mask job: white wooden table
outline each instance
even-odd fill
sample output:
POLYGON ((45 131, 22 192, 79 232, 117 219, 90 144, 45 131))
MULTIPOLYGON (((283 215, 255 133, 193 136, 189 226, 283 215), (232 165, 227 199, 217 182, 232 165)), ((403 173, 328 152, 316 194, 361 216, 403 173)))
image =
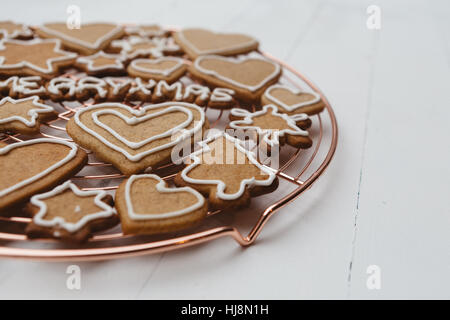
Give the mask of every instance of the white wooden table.
MULTIPOLYGON (((245 32, 260 39, 262 47, 306 74, 325 92, 337 114, 341 138, 335 158, 323 177, 297 201, 282 210, 266 227, 255 245, 244 250, 228 238, 184 250, 129 259, 94 263, 80 263, 82 274, 82 290, 67 290, 66 285, 68 263, 47 263, 0 259, 0 298, 117 298, 162 299, 191 298, 208 299, 217 298, 332 299, 450 298, 450 143, 450 2, 419 0, 349 1, 263 1, 259 0, 213 1, 124 1, 118 4, 108 1, 75 1, 81 7, 82 21, 149 22, 187 26, 202 26, 216 30, 245 32), (366 8, 373 3, 381 7, 381 30, 368 30, 366 8), (367 267, 377 265, 382 274, 380 290, 367 288, 367 267)), ((3 2, 0 18, 36 24, 46 21, 65 20, 67 7, 72 1, 16 1, 3 2)))

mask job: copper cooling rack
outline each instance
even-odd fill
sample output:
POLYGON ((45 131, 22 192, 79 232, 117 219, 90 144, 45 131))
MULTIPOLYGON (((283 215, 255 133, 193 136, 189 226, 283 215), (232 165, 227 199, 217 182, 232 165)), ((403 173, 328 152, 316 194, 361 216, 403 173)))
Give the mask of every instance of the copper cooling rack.
MULTIPOLYGON (((252 199, 252 204, 250 208, 236 212, 209 212, 203 223, 199 226, 178 232, 154 236, 141 236, 123 235, 119 227, 94 236, 86 244, 79 246, 70 246, 54 240, 43 239, 29 240, 24 233, 24 228, 31 218, 20 216, 0 217, 0 257, 53 261, 88 260, 101 260, 128 257, 178 249, 202 243, 223 237, 231 237, 243 247, 253 244, 269 219, 282 208, 296 199, 315 182, 328 166, 336 149, 338 132, 336 119, 331 106, 323 94, 313 83, 300 73, 285 63, 266 53, 260 53, 281 64, 283 68, 282 82, 299 88, 312 90, 320 94, 326 106, 324 112, 312 117, 313 125, 310 131, 314 146, 306 151, 286 146, 281 149, 279 169, 272 169, 280 179, 280 187, 273 193, 252 199)), ((106 190, 112 194, 124 177, 110 164, 95 159, 94 155, 87 151, 89 155, 88 165, 76 176, 71 179, 84 190, 106 190)), ((65 131, 65 123, 78 109, 92 102, 88 102, 81 106, 78 102, 67 102, 55 103, 48 101, 59 113, 58 119, 42 125, 40 136, 0 135, 0 141, 12 143, 42 136, 71 141, 65 131)), ((205 109, 206 114, 210 121, 212 127, 224 128, 228 121, 228 111, 205 109)), ((170 184, 179 168, 173 165, 167 165, 153 170, 170 184)), ((74 73, 68 72, 65 76, 76 77, 74 73)), ((132 107, 140 108, 140 104, 132 107)), ((254 110, 259 106, 251 106, 254 110)))

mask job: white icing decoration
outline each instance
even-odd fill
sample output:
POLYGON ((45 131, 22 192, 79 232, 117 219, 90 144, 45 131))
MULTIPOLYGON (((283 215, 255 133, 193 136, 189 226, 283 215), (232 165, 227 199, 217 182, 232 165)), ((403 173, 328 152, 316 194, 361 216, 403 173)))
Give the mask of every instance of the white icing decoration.
POLYGON ((106 82, 102 79, 94 77, 85 77, 81 79, 77 82, 76 92, 81 94, 84 90, 88 89, 92 89, 96 90, 99 96, 103 98, 106 96, 107 92, 108 91, 104 88, 106 87, 106 82))
POLYGON ((207 100, 210 95, 210 89, 207 87, 197 84, 191 84, 187 86, 186 85, 185 92, 183 98, 185 99, 189 97, 191 94, 199 97, 201 101, 202 100, 207 100))
MULTIPOLYGON (((186 38, 184 34, 185 30, 186 31, 190 29, 185 29, 179 32, 178 31, 178 36, 181 41, 185 43, 188 47, 198 55, 215 54, 219 54, 224 50, 228 51, 237 50, 255 45, 258 42, 254 39, 250 39, 247 43, 242 43, 237 45, 231 46, 225 48, 221 48, 206 50, 202 50, 198 49, 195 45, 186 38)), ((223 34, 226 35, 223 33, 214 33, 219 36, 223 34)))
POLYGON ((181 173, 181 176, 183 180, 189 183, 196 184, 217 185, 217 189, 216 194, 217 198, 224 200, 233 200, 237 199, 243 195, 246 186, 252 187, 255 186, 268 186, 272 184, 276 176, 273 172, 262 165, 255 159, 253 154, 242 146, 242 141, 232 137, 224 132, 222 132, 201 142, 200 143, 202 147, 201 149, 194 152, 190 155, 190 158, 193 162, 184 168, 181 173), (231 194, 225 193, 226 185, 223 181, 214 179, 197 179, 189 177, 187 174, 201 163, 200 158, 196 155, 210 151, 208 143, 217 139, 223 137, 234 144, 235 148, 245 154, 249 161, 269 176, 267 180, 257 180, 253 177, 249 179, 245 179, 241 181, 239 190, 235 193, 231 194))
POLYGON ((230 111, 232 115, 239 117, 244 117, 244 119, 230 122, 229 126, 233 129, 238 130, 250 129, 251 130, 256 130, 259 136, 263 137, 263 141, 272 147, 279 144, 279 137, 282 137, 286 134, 298 136, 307 136, 309 135, 307 131, 303 130, 296 125, 296 122, 300 121, 307 120, 308 116, 304 113, 293 116, 289 116, 286 114, 278 113, 278 108, 273 105, 265 105, 261 111, 254 112, 252 113, 244 109, 234 108, 230 111), (272 115, 282 118, 291 129, 284 129, 280 130, 275 128, 273 129, 263 129, 254 125, 253 118, 267 114, 271 108, 272 112, 272 115))
POLYGON ((29 77, 24 77, 18 78, 17 82, 14 82, 12 88, 14 92, 17 92, 22 93, 26 95, 30 95, 37 94, 45 92, 45 90, 44 86, 40 85, 38 81, 42 81, 40 76, 27 76, 29 77))
POLYGON ((74 79, 70 78, 61 77, 57 77, 50 80, 48 84, 47 89, 50 93, 57 95, 62 94, 61 90, 59 89, 66 89, 68 90, 68 94, 69 96, 73 96, 75 92, 76 88, 76 82, 74 79))
MULTIPOLYGON (((0 28, 0 34, 4 35, 3 36, 3 39, 9 39, 16 38, 20 36, 25 37, 31 37, 33 34, 30 28, 23 24, 20 25, 22 25, 21 29, 17 30, 18 29, 14 30, 12 34, 9 34, 8 30, 0 28)), ((9 21, 3 21, 6 22, 16 23, 9 21)))
POLYGON ((165 76, 169 76, 174 72, 182 67, 183 67, 184 63, 183 59, 178 58, 174 57, 160 57, 162 58, 154 59, 137 59, 132 61, 131 63, 131 67, 141 72, 153 74, 159 74, 165 76), (172 61, 177 63, 172 67, 168 69, 152 69, 147 66, 143 67, 142 65, 138 65, 139 63, 152 64, 157 64, 166 61, 172 61))
POLYGON ((200 56, 194 61, 194 65, 196 69, 205 74, 213 76, 221 80, 231 84, 238 87, 248 90, 252 92, 256 91, 264 86, 268 82, 278 75, 280 71, 280 66, 276 63, 272 61, 261 56, 251 56, 253 57, 246 56, 242 56, 237 58, 225 57, 214 55, 208 55, 204 56, 200 56), (242 63, 243 61, 254 60, 259 60, 264 61, 274 66, 274 71, 258 84, 253 86, 243 84, 238 81, 231 79, 219 74, 215 71, 203 68, 200 64, 204 59, 211 59, 220 60, 236 64, 242 63))
POLYGON ((191 212, 200 208, 204 205, 205 200, 203 196, 198 192, 190 187, 168 188, 163 180, 158 176, 154 174, 144 174, 140 175, 132 175, 127 181, 125 187, 125 199, 128 213, 129 217, 133 220, 150 220, 170 218, 180 216, 191 212), (133 207, 130 194, 131 194, 131 186, 133 182, 139 179, 143 179, 144 178, 151 178, 156 180, 160 182, 156 186, 156 190, 162 193, 172 193, 187 192, 192 194, 196 197, 198 201, 194 204, 188 207, 175 211, 165 213, 149 214, 139 214, 135 213, 133 207))
POLYGON ((150 55, 156 58, 163 57, 162 51, 163 49, 161 45, 153 40, 149 39, 145 39, 138 37, 131 37, 127 39, 115 40, 111 43, 111 47, 121 48, 121 54, 129 59, 133 59, 141 55, 150 55), (141 44, 143 43, 154 45, 154 46, 150 48, 142 48, 134 50, 132 45, 141 44))
POLYGON ((135 112, 135 116, 131 117, 131 118, 116 110, 101 110, 92 113, 93 122, 107 131, 123 143, 133 149, 138 149, 147 144, 156 140, 170 136, 173 133, 188 126, 193 120, 192 112, 184 107, 172 106, 167 108, 150 114, 146 114, 147 108, 143 108, 135 112), (116 131, 103 123, 98 118, 99 115, 112 114, 120 118, 129 125, 135 125, 165 114, 173 112, 174 111, 184 112, 189 117, 184 122, 172 128, 172 130, 143 140, 139 142, 132 142, 119 135, 116 131))
POLYGON ((113 88, 113 94, 119 94, 120 90, 133 82, 132 81, 131 79, 117 79, 109 77, 103 79, 105 80, 105 81, 109 86, 113 88))
POLYGON ((78 213, 81 212, 81 207, 78 205, 77 205, 74 210, 74 212, 78 213))
POLYGON ((144 84, 141 78, 138 77, 134 79, 135 86, 132 86, 129 90, 129 94, 134 94, 135 92, 142 91, 145 95, 149 95, 153 92, 151 90, 154 86, 155 88, 156 82, 152 79, 148 80, 147 84, 144 84))
MULTIPOLYGON (((5 40, 0 42, 0 66, 0 70, 5 69, 3 70, 12 69, 23 68, 27 67, 34 70, 38 71, 42 73, 49 74, 55 72, 51 63, 55 62, 62 61, 75 58, 77 54, 64 51, 60 49, 62 43, 57 39, 34 39, 26 41, 16 40, 5 40), (47 59, 46 62, 47 68, 42 68, 28 61, 24 60, 15 64, 4 65, 5 56, 1 56, 2 52, 1 51, 5 49, 4 43, 10 43, 19 44, 25 46, 33 45, 40 43, 54 43, 55 45, 53 51, 63 56, 56 57, 47 59)), ((22 50, 26 50, 25 48, 22 50)))
POLYGON ((103 198, 108 194, 104 190, 94 191, 82 191, 74 184, 68 181, 63 184, 46 193, 33 196, 30 200, 31 203, 39 208, 38 212, 33 218, 33 222, 37 225, 44 227, 57 227, 62 228, 71 233, 78 231, 89 222, 93 220, 110 217, 115 214, 115 210, 110 206, 101 200, 103 198), (87 196, 95 196, 94 201, 95 205, 102 209, 101 211, 85 215, 75 223, 67 222, 63 217, 57 216, 50 220, 45 220, 44 218, 47 213, 47 205, 43 200, 50 198, 63 192, 68 189, 69 189, 78 196, 84 197, 87 196))
MULTIPOLYGON (((139 161, 146 156, 154 153, 174 146, 178 143, 194 135, 197 131, 201 130, 205 120, 205 115, 203 110, 199 107, 193 104, 178 102, 167 102, 162 104, 149 105, 137 110, 123 104, 117 103, 106 103, 95 105, 80 109, 75 113, 74 118, 75 123, 82 129, 98 139, 107 146, 116 151, 121 153, 131 161, 139 161), (183 134, 180 134, 177 138, 170 142, 165 144, 142 152, 134 155, 131 154, 122 148, 112 143, 96 132, 88 127, 80 121, 80 115, 89 110, 110 107, 116 107, 126 110, 137 117, 143 116, 146 112, 148 110, 159 108, 164 106, 177 107, 177 109, 171 109, 174 110, 178 110, 178 108, 186 108, 188 114, 193 112, 188 108, 193 108, 199 112, 201 119, 194 122, 194 127, 188 130, 184 130, 183 134)), ((180 129, 184 129, 179 125, 161 134, 163 135, 158 138, 170 136, 175 133, 180 129)), ((117 139, 123 142, 127 140, 112 130, 108 131, 117 139)), ((132 125, 141 122, 136 118, 130 121, 132 125)), ((133 145, 125 143, 128 147, 132 148, 133 145)), ((109 110, 109 113, 113 113, 114 110, 109 110)), ((147 121, 151 117, 146 117, 147 121)))
POLYGON ((55 111, 51 106, 48 106, 39 102, 39 97, 35 96, 25 98, 21 99, 13 99, 10 97, 6 97, 0 100, 0 110, 3 105, 8 102, 14 104, 19 104, 31 100, 33 104, 37 108, 30 109, 27 114, 30 116, 30 120, 20 116, 15 115, 5 118, 0 118, 0 124, 9 123, 9 122, 18 121, 22 122, 25 125, 29 127, 33 127, 36 125, 36 121, 40 113, 47 113, 55 111))
POLYGON ((294 111, 296 109, 309 105, 314 104, 320 101, 320 95, 315 92, 305 92, 298 89, 293 89, 289 87, 282 85, 276 84, 271 86, 265 91, 264 96, 268 99, 273 103, 277 104, 283 108, 284 109, 290 112, 294 111), (314 99, 307 101, 302 102, 292 105, 288 105, 284 103, 270 94, 270 91, 274 89, 284 89, 290 91, 292 94, 297 95, 301 93, 305 93, 310 94, 314 96, 314 99))
POLYGON ((146 27, 144 26, 127 26, 125 29, 126 33, 131 34, 138 34, 142 37, 146 37, 163 36, 166 34, 166 31, 162 29, 156 30, 146 30, 141 27, 146 27))
POLYGON ((77 59, 77 63, 85 64, 88 70, 91 71, 100 71, 108 69, 118 69, 120 70, 124 68, 124 65, 122 59, 117 55, 112 54, 108 54, 102 51, 100 51, 92 55, 88 56, 80 57, 77 59), (112 64, 103 65, 95 67, 94 63, 97 58, 103 58, 114 59, 116 63, 112 64))
POLYGON ((178 101, 183 99, 183 87, 181 83, 177 81, 178 82, 175 82, 170 85, 164 80, 160 80, 162 81, 159 81, 156 87, 156 93, 155 91, 156 96, 160 97, 163 96, 162 88, 165 87, 166 91, 171 92, 175 90, 175 100, 179 100, 178 101))
POLYGON ((75 157, 77 151, 77 147, 75 144, 65 141, 46 138, 39 139, 27 140, 25 141, 11 144, 4 147, 0 149, 0 156, 6 154, 13 149, 28 145, 40 143, 51 143, 64 145, 70 148, 70 152, 61 160, 44 170, 37 174, 14 185, 0 191, 0 197, 4 196, 33 182, 40 179, 48 174, 54 170, 60 167, 68 162, 75 157))
POLYGON ((232 101, 233 97, 232 97, 235 93, 235 91, 231 89, 225 88, 215 88, 212 93, 210 100, 214 102, 228 102, 232 101))
MULTIPOLYGON (((112 30, 108 32, 104 35, 100 37, 93 43, 88 42, 65 34, 56 30, 49 28, 43 25, 38 28, 45 32, 54 36, 59 37, 69 42, 75 43, 87 48, 92 49, 99 49, 103 42, 107 41, 111 38, 115 37, 119 33, 122 31, 122 26, 116 25, 112 30)), ((83 28, 83 26, 80 27, 83 28)))

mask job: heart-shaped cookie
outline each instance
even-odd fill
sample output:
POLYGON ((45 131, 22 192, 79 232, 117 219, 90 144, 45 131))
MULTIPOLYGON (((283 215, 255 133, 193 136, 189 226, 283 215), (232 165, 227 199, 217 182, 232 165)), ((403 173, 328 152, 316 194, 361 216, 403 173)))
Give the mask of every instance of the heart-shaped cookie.
POLYGON ((196 105, 180 102, 170 102, 153 105, 149 105, 137 110, 121 103, 106 103, 95 105, 80 109, 67 124, 67 132, 78 144, 92 150, 100 158, 111 163, 125 174, 131 174, 139 172, 145 169, 170 162, 172 148, 178 144, 190 138, 197 132, 208 126, 204 111, 196 105))
POLYGON ((37 28, 36 33, 44 38, 56 38, 60 39, 64 46, 86 55, 90 55, 100 50, 103 50, 113 40, 121 37, 125 34, 123 28, 119 25, 107 23, 94 23, 81 25, 80 29, 69 29, 65 23, 48 23, 37 28))
POLYGON ((258 102, 266 88, 277 81, 281 74, 281 67, 276 63, 261 56, 245 56, 237 58, 225 57, 215 55, 199 56, 189 70, 193 76, 203 80, 213 86, 233 89, 238 97, 246 101, 258 102))
POLYGON ((297 89, 293 89, 287 86, 279 84, 268 87, 261 98, 261 105, 272 104, 278 105, 279 112, 290 114, 306 113, 310 115, 319 113, 324 109, 325 105, 318 94, 314 92, 307 92, 297 89))
POLYGON ((75 144, 64 141, 49 139, 35 139, 8 145, 4 143, 0 144, 0 210, 24 200, 35 193, 47 190, 70 177, 81 169, 87 161, 87 154, 83 151, 77 148, 75 144))
POLYGON ((215 33, 204 29, 196 28, 190 28, 177 32, 174 36, 175 40, 180 46, 191 58, 195 58, 201 55, 213 54, 226 56, 240 54, 249 52, 258 48, 258 41, 251 37, 243 34, 219 33, 215 33))
POLYGON ((185 74, 187 67, 183 60, 179 58, 173 57, 162 57, 157 59, 136 59, 131 62, 127 69, 129 74, 134 77, 139 77, 146 80, 153 79, 157 81, 165 80, 168 83, 172 83, 178 79, 185 74))
POLYGON ((177 188, 168 188, 166 183, 158 176, 153 174, 147 174, 143 175, 134 175, 122 182, 117 191, 116 196, 116 207, 122 223, 122 229, 125 234, 149 234, 173 231, 192 225, 205 217, 207 212, 207 203, 201 194, 189 187, 177 188))

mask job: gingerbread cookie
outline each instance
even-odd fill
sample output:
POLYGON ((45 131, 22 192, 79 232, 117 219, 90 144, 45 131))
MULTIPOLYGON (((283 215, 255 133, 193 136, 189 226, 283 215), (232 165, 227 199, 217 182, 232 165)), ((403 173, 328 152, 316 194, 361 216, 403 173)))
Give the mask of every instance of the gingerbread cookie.
POLYGON ((0 75, 34 75, 49 79, 59 72, 59 69, 73 65, 77 55, 74 53, 67 52, 60 49, 60 41, 56 39, 49 39, 45 40, 35 39, 30 41, 14 40, 7 40, 0 42, 0 75))
POLYGON ((140 172, 149 167, 155 167, 171 162, 171 149, 179 143, 192 138, 194 134, 208 127, 208 122, 202 109, 194 104, 178 102, 169 102, 155 105, 148 105, 137 110, 121 103, 105 103, 91 106, 78 110, 67 124, 67 132, 78 144, 91 150, 100 158, 111 163, 126 175, 140 172))
POLYGON ((174 188, 169 188, 164 180, 158 176, 153 174, 146 174, 142 175, 133 175, 121 183, 116 193, 116 201, 115 205, 120 218, 124 234, 150 234, 174 231, 188 227, 202 220, 206 215, 208 208, 207 202, 201 194, 190 187, 174 188))
POLYGON ((324 109, 325 105, 323 101, 321 100, 320 95, 314 92, 307 92, 297 89, 293 89, 287 86, 278 84, 271 86, 266 90, 261 98, 261 102, 263 105, 268 104, 274 104, 279 107, 279 112, 286 113, 290 115, 294 114, 303 113, 311 115, 319 113, 324 109))
POLYGON ((39 76, 32 76, 24 77, 12 76, 3 81, 0 81, 0 94, 6 97, 7 96, 15 98, 23 98, 35 95, 41 97, 46 97, 47 95, 46 90, 43 84, 44 83, 43 79, 39 76))
POLYGON ((129 61, 138 58, 146 58, 150 57, 154 58, 158 58, 163 56, 163 51, 161 46, 157 43, 151 39, 144 38, 138 37, 130 37, 126 39, 115 40, 111 43, 110 50, 123 56, 129 61))
POLYGON ((204 29, 194 28, 188 28, 174 34, 174 39, 190 57, 194 59, 201 55, 209 55, 213 54, 226 56, 246 53, 258 49, 258 41, 251 37, 241 34, 235 34, 215 33, 204 29))
POLYGON ((84 242, 95 232, 108 229, 118 224, 119 220, 117 215, 113 207, 113 198, 104 191, 82 191, 74 184, 68 181, 67 182, 46 193, 35 195, 31 198, 25 210, 33 217, 32 222, 26 227, 26 233, 29 238, 55 238, 63 241, 79 243, 84 242))
POLYGON ((0 210, 26 200, 31 196, 39 192, 47 191, 61 182, 66 180, 80 170, 87 162, 87 154, 74 144, 64 141, 44 138, 31 140, 10 144, 0 143, 0 210))
POLYGON ((18 99, 18 100, 8 97, 3 98, 0 102, 0 132, 6 132, 8 131, 25 134, 30 134, 39 133, 41 123, 56 118, 57 114, 52 107, 44 104, 40 102, 39 97, 33 96, 28 98, 18 99))
POLYGON ((154 37, 163 37, 169 34, 169 31, 162 29, 160 26, 156 25, 132 25, 134 26, 129 26, 125 27, 125 33, 130 36, 133 35, 138 35, 138 36, 151 38, 154 37))
POLYGON ((190 163, 175 177, 174 181, 177 186, 189 186, 197 190, 208 197, 211 210, 230 208, 238 208, 246 206, 250 203, 251 196, 257 196, 275 190, 278 185, 278 180, 274 172, 260 164, 255 158, 253 154, 244 148, 241 140, 236 139, 225 133, 221 133, 207 139, 201 143, 202 148, 191 155, 189 159, 190 163))
POLYGON ((75 66, 85 72, 89 75, 97 76, 114 75, 119 75, 125 72, 125 67, 124 62, 122 56, 114 54, 108 54, 102 51, 100 51, 92 55, 88 56, 80 57, 76 60, 75 66))
POLYGON ((281 74, 281 69, 278 64, 260 56, 241 56, 237 58, 209 55, 198 57, 189 69, 193 76, 202 80, 214 87, 225 87, 235 91, 237 97, 245 101, 252 102, 257 102, 266 89, 272 84, 278 81, 281 74))
POLYGON ((112 40, 120 38, 124 35, 124 31, 122 27, 116 24, 104 23, 93 23, 81 25, 81 29, 69 29, 65 23, 48 23, 37 28, 36 33, 43 38, 59 38, 64 46, 85 55, 91 55, 107 47, 112 40))
POLYGON ((297 114, 290 116, 278 112, 278 108, 273 105, 265 105, 261 111, 251 112, 244 109, 235 108, 230 111, 230 123, 228 127, 235 130, 235 135, 244 137, 248 134, 255 136, 255 140, 259 140, 265 144, 269 150, 275 146, 282 145, 286 143, 297 148, 308 148, 312 146, 312 141, 309 136, 308 131, 304 130, 311 126, 311 121, 306 114, 297 114))
POLYGON ((20 24, 10 21, 0 21, 0 33, 1 39, 28 39, 32 37, 33 33, 31 29, 25 25, 24 24, 20 24))
POLYGON ((153 79, 157 81, 162 80, 166 81, 167 83, 171 83, 177 80, 185 74, 187 67, 183 60, 179 58, 173 57, 163 57, 156 59, 137 59, 132 61, 128 67, 127 70, 130 76, 139 77, 146 80, 153 79))

